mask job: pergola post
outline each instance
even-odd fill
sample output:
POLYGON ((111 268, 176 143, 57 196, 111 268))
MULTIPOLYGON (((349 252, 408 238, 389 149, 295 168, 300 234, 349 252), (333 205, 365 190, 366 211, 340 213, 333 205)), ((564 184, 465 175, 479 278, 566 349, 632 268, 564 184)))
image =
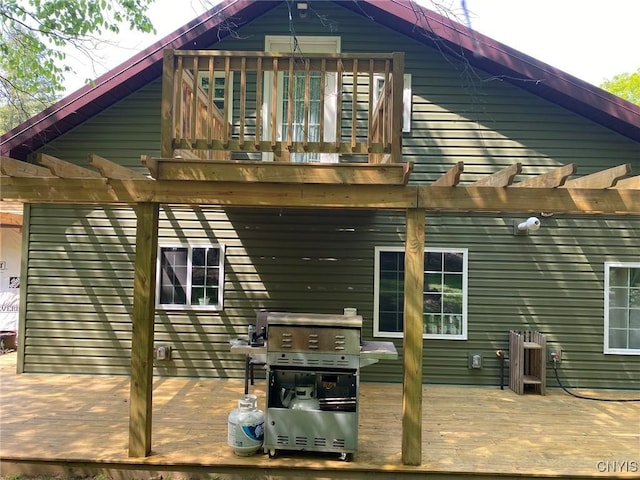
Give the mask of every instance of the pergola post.
POLYGON ((129 428, 129 457, 144 457, 149 455, 151 451, 152 415, 153 359, 156 270, 156 261, 158 241, 157 237, 159 213, 159 203, 139 203, 136 208, 137 219, 136 250, 134 273, 134 290, 132 328, 131 370, 129 428))
POLYGON ((425 211, 420 209, 407 209, 406 216, 405 262, 404 293, 403 379, 402 426, 402 460, 405 465, 420 465, 422 454, 421 446, 422 440, 422 374, 423 340, 423 297, 424 275, 425 211))

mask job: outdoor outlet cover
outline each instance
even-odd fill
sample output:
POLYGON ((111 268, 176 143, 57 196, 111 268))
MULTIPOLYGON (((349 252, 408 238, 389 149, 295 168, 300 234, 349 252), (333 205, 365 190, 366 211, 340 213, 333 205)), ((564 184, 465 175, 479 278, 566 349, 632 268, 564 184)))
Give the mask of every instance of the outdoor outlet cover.
POLYGON ((482 368, 482 355, 477 353, 475 354, 469 354, 469 368, 474 369, 478 369, 482 368))

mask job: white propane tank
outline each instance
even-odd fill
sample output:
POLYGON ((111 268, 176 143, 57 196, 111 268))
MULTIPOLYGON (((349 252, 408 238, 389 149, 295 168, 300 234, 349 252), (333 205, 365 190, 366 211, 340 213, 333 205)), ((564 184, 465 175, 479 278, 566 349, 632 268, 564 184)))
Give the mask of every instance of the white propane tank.
POLYGON ((257 397, 254 395, 244 395, 242 399, 238 401, 238 408, 234 409, 229 415, 228 420, 228 445, 233 448, 235 454, 241 456, 249 456, 254 454, 259 450, 262 445, 264 437, 264 413, 257 408, 257 397))

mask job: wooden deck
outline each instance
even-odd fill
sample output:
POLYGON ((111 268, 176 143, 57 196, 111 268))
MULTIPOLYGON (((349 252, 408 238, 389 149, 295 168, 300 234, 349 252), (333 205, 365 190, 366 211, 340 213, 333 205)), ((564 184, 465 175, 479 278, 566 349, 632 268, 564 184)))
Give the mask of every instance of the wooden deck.
MULTIPOLYGON (((17 474, 106 475, 112 478, 184 478, 255 479, 313 478, 317 479, 422 478, 428 473, 430 478, 580 478, 607 477, 638 478, 640 474, 640 404, 578 400, 555 388, 545 395, 517 395, 508 389, 440 386, 424 386, 423 461, 420 467, 408 467, 401 464, 401 384, 363 384, 361 388, 359 449, 352 463, 340 462, 335 456, 284 453, 273 460, 262 454, 244 458, 235 456, 227 445, 227 416, 243 393, 242 380, 156 378, 154 385, 153 455, 144 459, 128 458, 128 421, 129 377, 15 374, 16 353, 0 356, 1 404, 0 435, 0 475, 17 474)), ((600 396, 628 398, 640 396, 638 392, 591 392, 600 396)), ((264 403, 264 383, 258 382, 254 391, 264 403)))

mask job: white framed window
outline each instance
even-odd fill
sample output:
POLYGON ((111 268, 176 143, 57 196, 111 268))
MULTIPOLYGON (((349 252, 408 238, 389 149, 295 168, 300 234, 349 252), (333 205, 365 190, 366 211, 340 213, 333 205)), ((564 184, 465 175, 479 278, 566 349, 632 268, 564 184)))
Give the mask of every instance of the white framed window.
POLYGON ((161 244, 159 248, 158 263, 157 300, 157 307, 163 309, 180 309, 221 310, 223 306, 224 264, 224 246, 207 244, 161 244))
MULTIPOLYGON (((425 252, 424 269, 423 338, 431 339, 467 340, 468 249, 428 248, 425 252)), ((404 325, 404 247, 375 247, 374 322, 374 336, 402 338, 404 325)))
MULTIPOLYGON (((405 133, 411 132, 412 99, 412 89, 411 85, 412 77, 410 73, 405 73, 403 77, 403 123, 402 132, 405 133)), ((384 75, 378 74, 374 74, 374 91, 373 100, 375 106, 377 104, 384 87, 384 75)))
MULTIPOLYGON (((270 140, 272 127, 276 129, 278 141, 285 141, 288 130, 287 118, 288 106, 288 97, 283 93, 289 90, 289 82, 293 83, 294 100, 292 105, 293 119, 293 141, 303 141, 304 109, 304 73, 295 73, 293 79, 289 79, 289 72, 279 72, 277 80, 277 100, 276 125, 270 124, 272 72, 266 72, 264 80, 263 103, 263 140, 270 140)), ((291 53, 295 50, 302 54, 327 53, 341 53, 341 38, 336 36, 296 36, 266 35, 265 40, 265 52, 291 53)), ((335 141, 335 130, 337 110, 337 75, 331 72, 325 74, 324 109, 324 141, 329 142, 335 141)), ((308 121, 309 127, 309 140, 313 142, 319 141, 320 123, 320 72, 310 72, 310 108, 308 121)), ((291 155, 291 162, 310 162, 337 163, 339 159, 337 154, 325 153, 296 153, 291 155)), ((271 160, 273 155, 266 152, 264 160, 271 160)))
MULTIPOLYGON (((213 104, 222 112, 224 112, 225 102, 226 79, 224 71, 215 71, 213 78, 213 91, 212 96, 213 104)), ((209 71, 198 71, 198 85, 206 96, 209 92, 209 71)), ((232 121, 233 109, 233 88, 230 89, 230 103, 231 107, 228 111, 228 117, 230 122, 232 121)), ((229 82, 233 86, 233 80, 234 72, 230 72, 229 82)))
POLYGON ((604 316, 604 354, 640 355, 640 263, 627 263, 605 262, 604 316))

